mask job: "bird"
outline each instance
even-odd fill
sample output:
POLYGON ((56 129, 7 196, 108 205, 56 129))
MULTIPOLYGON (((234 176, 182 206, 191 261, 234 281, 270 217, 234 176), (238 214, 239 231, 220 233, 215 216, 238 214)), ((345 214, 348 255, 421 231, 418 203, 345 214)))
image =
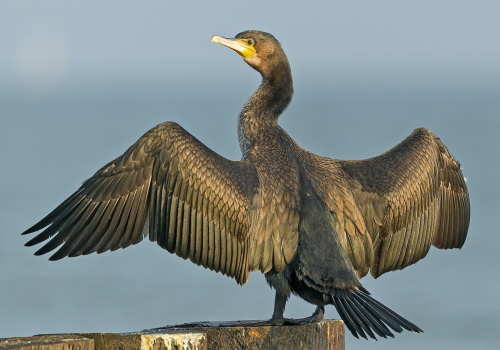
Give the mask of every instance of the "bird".
POLYGON ((277 325, 316 322, 323 319, 325 305, 333 305, 354 337, 392 337, 403 330, 422 332, 420 328, 373 298, 359 281, 369 273, 376 278, 387 272, 403 269, 425 257, 432 245, 440 249, 461 248, 466 239, 470 217, 469 197, 461 166, 437 136, 427 129, 418 128, 399 144, 381 155, 362 160, 342 160, 316 155, 299 146, 278 123, 278 119, 288 106, 293 96, 293 83, 290 65, 281 45, 272 34, 249 29, 230 39, 214 35, 210 42, 220 44, 237 52, 247 64, 261 75, 262 83, 244 105, 238 117, 238 139, 242 154, 240 161, 228 160, 210 149, 175 122, 164 122, 148 131, 122 155, 102 167, 77 190, 45 217, 22 234, 28 234, 42 230, 24 245, 33 246, 48 240, 34 255, 42 255, 57 249, 49 260, 112 251, 139 243, 146 237, 168 251, 202 266, 233 278, 241 285, 247 283, 250 273, 260 270, 276 293, 272 318, 261 324, 277 325), (311 316, 297 320, 284 318, 285 305, 292 293, 317 307, 311 316))

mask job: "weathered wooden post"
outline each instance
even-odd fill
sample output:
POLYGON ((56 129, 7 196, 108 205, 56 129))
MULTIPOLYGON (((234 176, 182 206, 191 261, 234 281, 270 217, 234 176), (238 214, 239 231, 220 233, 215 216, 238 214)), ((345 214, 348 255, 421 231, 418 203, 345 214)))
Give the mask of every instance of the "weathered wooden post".
POLYGON ((117 334, 113 333, 93 333, 50 335, 45 335, 23 338, 14 338, 0 339, 0 350, 143 350, 240 350, 253 349, 272 350, 276 349, 289 350, 295 349, 328 350, 344 350, 345 346, 343 322, 338 320, 326 320, 321 322, 295 326, 228 327, 172 328, 147 330, 139 332, 117 334))

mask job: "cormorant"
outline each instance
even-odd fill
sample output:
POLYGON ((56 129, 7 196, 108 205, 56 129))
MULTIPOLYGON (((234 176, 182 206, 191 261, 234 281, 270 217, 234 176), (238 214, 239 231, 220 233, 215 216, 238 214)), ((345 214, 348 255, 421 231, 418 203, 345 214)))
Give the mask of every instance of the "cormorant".
POLYGON ((23 234, 46 229, 25 244, 31 246, 51 238, 35 255, 41 255, 61 246, 49 259, 54 260, 121 248, 138 243, 147 235, 161 247, 197 264, 232 277, 241 285, 246 283, 251 272, 260 270, 276 292, 274 312, 268 324, 282 324, 288 320, 283 317, 286 302, 292 292, 317 307, 313 316, 298 321, 309 322, 322 319, 325 305, 333 304, 349 330, 357 337, 394 336, 389 329, 421 332, 421 329, 370 297, 358 279, 370 272, 375 279, 385 272, 402 269, 426 256, 431 244, 441 249, 462 247, 467 234, 470 212, 468 193, 459 163, 437 137, 427 129, 419 128, 394 148, 374 158, 352 161, 331 159, 308 152, 297 144, 278 124, 278 118, 292 100, 293 88, 290 66, 279 42, 270 34, 258 31, 245 31, 230 39, 214 36, 211 41, 233 49, 262 76, 262 83, 245 104, 238 118, 238 137, 243 156, 241 161, 231 161, 212 151, 175 122, 165 122, 151 129, 123 154, 100 169, 57 208, 23 234))

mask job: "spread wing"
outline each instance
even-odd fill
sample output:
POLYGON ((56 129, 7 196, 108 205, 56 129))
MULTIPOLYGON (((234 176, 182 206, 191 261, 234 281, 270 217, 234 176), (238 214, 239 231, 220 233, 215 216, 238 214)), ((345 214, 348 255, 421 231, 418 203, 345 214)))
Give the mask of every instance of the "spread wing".
POLYGON ((197 264, 233 277, 242 285, 248 278, 250 211, 253 196, 258 191, 259 181, 255 167, 248 161, 230 161, 212 151, 173 121, 158 125, 145 134, 121 156, 103 167, 93 176, 84 182, 80 188, 53 211, 23 234, 45 229, 25 245, 31 246, 51 238, 35 255, 41 255, 60 247, 50 260, 118 249, 140 242, 149 230, 149 238, 168 251, 197 264))
MULTIPOLYGON (((374 243, 374 259, 371 269, 372 276, 376 278, 386 272, 405 268, 426 256, 431 244, 441 249, 461 248, 466 238, 470 215, 470 203, 465 181, 459 163, 437 137, 427 129, 419 128, 397 146, 381 155, 370 159, 355 161, 339 161, 348 178, 357 205, 365 220, 368 231, 374 243)), ((368 268, 358 271, 359 276, 367 275, 368 268)))

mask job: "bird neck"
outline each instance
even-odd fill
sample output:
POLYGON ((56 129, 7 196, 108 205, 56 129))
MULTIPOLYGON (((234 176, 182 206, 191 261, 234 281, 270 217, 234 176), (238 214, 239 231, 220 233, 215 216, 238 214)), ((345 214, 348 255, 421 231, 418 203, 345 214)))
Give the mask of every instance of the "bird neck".
POLYGON ((287 107, 292 99, 293 91, 293 84, 290 67, 287 62, 283 62, 275 67, 269 75, 261 71, 263 79, 261 84, 257 90, 248 100, 244 106, 239 116, 238 125, 238 134, 240 146, 244 159, 253 146, 262 137, 271 134, 278 128, 278 119, 281 114, 287 107))

